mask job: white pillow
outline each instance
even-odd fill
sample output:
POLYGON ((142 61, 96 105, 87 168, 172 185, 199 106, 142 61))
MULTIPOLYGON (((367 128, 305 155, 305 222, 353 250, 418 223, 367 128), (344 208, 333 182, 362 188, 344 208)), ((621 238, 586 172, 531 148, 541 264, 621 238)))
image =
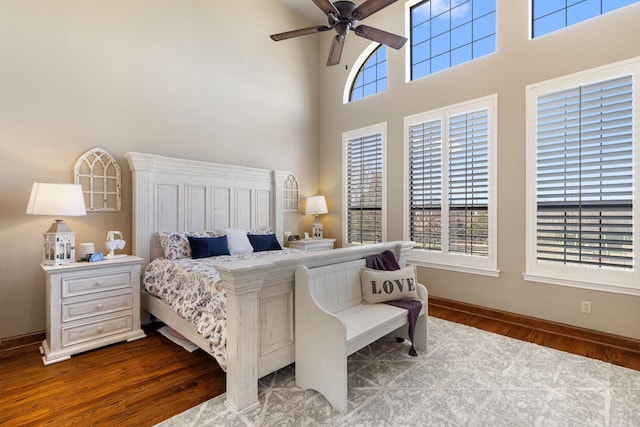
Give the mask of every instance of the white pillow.
POLYGON ((239 254, 252 253, 253 251, 253 247, 250 242, 247 235, 247 230, 243 229, 231 229, 225 228, 224 233, 227 237, 229 251, 231 255, 239 254))
POLYGON ((360 271, 360 275, 363 298, 367 303, 373 304, 386 301, 401 300, 419 300, 416 284, 416 278, 415 267, 411 265, 401 269, 389 271, 385 270, 378 270, 362 267, 360 271))

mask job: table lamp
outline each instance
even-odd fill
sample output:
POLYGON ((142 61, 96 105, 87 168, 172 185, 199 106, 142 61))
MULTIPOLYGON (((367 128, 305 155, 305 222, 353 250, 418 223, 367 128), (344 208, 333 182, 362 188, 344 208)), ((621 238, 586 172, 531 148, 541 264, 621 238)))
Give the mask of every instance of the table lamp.
POLYGON ((319 195, 306 198, 305 214, 312 214, 316 216, 312 225, 312 231, 313 239, 323 239, 323 227, 319 217, 320 214, 324 214, 328 213, 326 201, 324 196, 319 195))
POLYGON ((34 183, 26 211, 27 214, 55 216, 57 217, 51 226, 44 234, 43 265, 57 265, 75 262, 75 233, 71 231, 67 224, 63 222, 61 216, 85 216, 86 212, 81 184, 49 183, 34 183))

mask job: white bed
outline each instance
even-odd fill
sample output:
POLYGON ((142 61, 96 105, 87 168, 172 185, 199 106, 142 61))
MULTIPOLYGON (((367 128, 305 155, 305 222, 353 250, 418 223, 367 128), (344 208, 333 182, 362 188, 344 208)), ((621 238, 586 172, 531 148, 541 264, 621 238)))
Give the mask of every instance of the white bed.
MULTIPOLYGON (((165 157, 151 154, 130 152, 125 154, 132 172, 133 232, 133 252, 148 262, 163 255, 156 232, 167 231, 180 232, 238 228, 253 230, 270 227, 281 242, 283 235, 283 185, 288 173, 283 171, 260 169, 165 157)), ((300 264, 312 267, 359 259, 388 249, 393 251, 403 266, 413 242, 391 242, 385 243, 317 252, 285 255, 278 258, 232 262, 217 267, 226 293, 227 382, 226 405, 237 414, 258 406, 258 378, 294 362, 293 296, 295 268, 300 264)), ((143 291, 141 298, 142 308, 164 322, 209 353, 209 343, 195 331, 194 327, 179 316, 163 301, 143 291)))

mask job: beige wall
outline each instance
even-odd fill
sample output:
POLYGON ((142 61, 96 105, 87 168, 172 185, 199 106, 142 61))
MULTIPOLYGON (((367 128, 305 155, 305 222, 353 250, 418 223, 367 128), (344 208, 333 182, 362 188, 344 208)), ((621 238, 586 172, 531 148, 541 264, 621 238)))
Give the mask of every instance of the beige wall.
MULTIPOLYGON (((294 171, 305 194, 317 193, 317 147, 318 39, 310 38, 274 43, 267 35, 309 24, 275 0, 214 1, 203 0, 0 0, 0 339, 45 329, 45 300, 44 275, 40 268, 43 232, 48 228, 53 218, 25 215, 25 210, 32 182, 72 182, 75 159, 88 149, 99 145, 116 157, 123 172, 123 211, 118 213, 91 213, 84 217, 65 219, 76 234, 77 242, 93 242, 102 249, 107 230, 122 230, 125 240, 131 239, 131 175, 123 153, 136 151, 226 163, 294 171)), ((297 214, 286 214, 286 227, 294 231, 312 221, 297 214)))
MULTIPOLYGON (((499 278, 421 268, 418 276, 433 295, 640 339, 640 298, 523 281, 525 266, 525 85, 634 57, 640 56, 640 4, 636 4, 535 40, 528 40, 528 1, 497 0, 497 49, 496 53, 410 83, 404 83, 406 46, 400 53, 389 49, 389 84, 386 92, 346 105, 342 105, 342 95, 346 78, 354 61, 368 42, 351 34, 347 41, 341 66, 322 69, 321 81, 320 186, 328 198, 330 214, 323 216, 326 236, 341 236, 341 136, 343 132, 386 121, 388 125, 388 240, 403 238, 403 117, 491 94, 498 94, 498 268, 502 271, 499 278), (590 316, 580 312, 580 300, 592 300, 593 312, 590 316)), ((404 2, 397 3, 367 20, 367 24, 400 33, 404 31, 404 2)), ((325 46, 329 46, 329 35, 322 34, 325 46)))
MULTIPOLYGON (((494 93, 499 96, 498 266, 502 274, 496 279, 422 268, 419 276, 435 295, 632 337, 640 338, 640 298, 524 282, 524 109, 525 85, 640 55, 640 3, 531 42, 527 38, 528 1, 498 0, 498 44, 497 53, 412 83, 404 83, 404 51, 389 53, 389 91, 348 105, 342 105, 342 92, 351 64, 369 42, 350 34, 340 66, 325 67, 329 33, 276 43, 269 40, 267 34, 308 25, 276 0, 227 1, 221 11, 220 2, 208 0, 0 0, 0 338, 44 330, 44 276, 40 269, 42 232, 48 228, 51 218, 24 215, 32 182, 72 182, 72 166, 79 155, 93 146, 101 146, 117 157, 123 172, 123 211, 119 213, 92 213, 84 217, 66 219, 80 242, 102 244, 107 230, 122 230, 126 239, 131 237, 131 177, 123 154, 130 150, 218 162, 290 170, 299 177, 303 195, 327 194, 330 213, 322 217, 327 237, 341 237, 341 132, 384 121, 388 121, 389 208, 388 239, 402 239, 402 119, 408 115, 494 93), (580 300, 593 301, 593 315, 580 314, 580 300)), ((402 1, 367 19, 367 24, 400 33, 404 32, 404 5, 402 1)), ((308 231, 311 219, 288 213, 285 225, 294 231, 308 231)))

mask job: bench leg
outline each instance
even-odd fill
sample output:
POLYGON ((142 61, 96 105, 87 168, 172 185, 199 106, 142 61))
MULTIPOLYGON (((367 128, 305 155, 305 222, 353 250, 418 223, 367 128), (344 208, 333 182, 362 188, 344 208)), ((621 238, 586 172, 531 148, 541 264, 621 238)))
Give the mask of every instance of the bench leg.
POLYGON ((307 353, 306 357, 296 357, 296 377, 295 381, 297 386, 303 389, 313 389, 321 393, 329 402, 334 408, 342 413, 346 413, 347 409, 347 359, 344 350, 341 355, 336 354, 332 355, 328 352, 324 352, 320 349, 316 349, 313 355, 307 353))
POLYGON ((426 351, 427 349, 427 315, 423 314, 418 317, 415 328, 414 333, 414 341, 413 343, 417 350, 421 350, 426 351))
MULTIPOLYGON (((418 318, 415 326, 414 333, 414 337, 413 344, 417 350, 427 350, 427 314, 421 314, 418 318)), ((411 341, 409 336, 408 329, 408 324, 403 326, 386 335, 387 337, 392 338, 401 338, 408 341, 411 341)))

